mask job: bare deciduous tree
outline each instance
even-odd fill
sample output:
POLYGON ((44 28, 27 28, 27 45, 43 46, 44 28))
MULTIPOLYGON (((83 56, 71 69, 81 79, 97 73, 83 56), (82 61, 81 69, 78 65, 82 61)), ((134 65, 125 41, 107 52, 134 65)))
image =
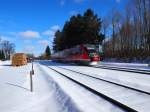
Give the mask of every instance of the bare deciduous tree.
POLYGON ((105 43, 106 48, 105 51, 106 56, 110 57, 114 57, 127 58, 131 59, 135 57, 136 58, 148 58, 150 55, 150 0, 131 0, 133 1, 129 1, 124 10, 124 13, 119 13, 119 11, 115 10, 114 10, 111 12, 112 16, 109 20, 111 21, 111 26, 112 26, 111 30, 112 34, 111 38, 106 42, 105 43))

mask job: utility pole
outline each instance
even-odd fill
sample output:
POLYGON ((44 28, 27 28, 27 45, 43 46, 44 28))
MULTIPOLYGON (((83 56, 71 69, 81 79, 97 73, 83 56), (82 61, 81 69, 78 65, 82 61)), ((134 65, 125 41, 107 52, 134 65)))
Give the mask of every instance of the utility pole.
POLYGON ((33 60, 33 56, 32 58, 32 68, 30 72, 30 91, 33 92, 33 80, 32 75, 34 75, 33 60))
POLYGON ((30 91, 33 92, 33 83, 32 76, 32 72, 30 70, 30 91))

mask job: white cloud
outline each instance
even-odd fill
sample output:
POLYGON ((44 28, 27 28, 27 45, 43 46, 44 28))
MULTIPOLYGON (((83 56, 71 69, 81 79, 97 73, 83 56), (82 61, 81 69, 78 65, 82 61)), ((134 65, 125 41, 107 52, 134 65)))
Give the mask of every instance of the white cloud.
POLYGON ((47 41, 49 40, 39 40, 38 43, 43 46, 47 46, 49 42, 47 41))
POLYGON ((33 52, 35 49, 35 47, 31 45, 26 45, 23 50, 24 52, 29 53, 33 53, 33 52))
POLYGON ((60 29, 61 28, 57 25, 52 26, 49 30, 44 31, 42 34, 46 36, 54 37, 56 31, 60 29))
POLYGON ((27 39, 34 38, 39 38, 40 36, 39 32, 28 30, 29 31, 20 32, 19 31, 18 36, 20 36, 27 39))

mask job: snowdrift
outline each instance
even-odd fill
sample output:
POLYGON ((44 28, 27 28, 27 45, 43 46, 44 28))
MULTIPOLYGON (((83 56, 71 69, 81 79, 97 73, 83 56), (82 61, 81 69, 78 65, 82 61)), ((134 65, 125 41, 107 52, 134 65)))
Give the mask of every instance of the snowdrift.
POLYGON ((39 68, 45 75, 44 75, 46 79, 49 83, 49 85, 52 85, 55 92, 55 97, 58 102, 59 102, 62 107, 60 108, 64 108, 62 109, 66 111, 64 112, 80 112, 80 111, 69 96, 69 95, 66 94, 64 90, 61 90, 63 89, 59 86, 61 85, 59 85, 54 81, 52 77, 50 77, 50 75, 45 71, 43 69, 40 65, 39 68))

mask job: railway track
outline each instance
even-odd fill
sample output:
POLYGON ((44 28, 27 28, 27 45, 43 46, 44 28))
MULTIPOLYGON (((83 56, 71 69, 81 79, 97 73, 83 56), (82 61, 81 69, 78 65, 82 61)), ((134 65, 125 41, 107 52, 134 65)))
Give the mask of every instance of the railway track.
MULTIPOLYGON (((98 68, 105 69, 119 71, 129 72, 136 73, 145 74, 146 75, 150 75, 150 70, 146 70, 133 68, 122 67, 114 66, 98 65, 92 66, 92 65, 89 67, 98 68)), ((75 63, 71 63, 73 64, 67 64, 72 66, 73 65, 78 65, 75 63)), ((56 61, 55 63, 57 63, 56 61)))
MULTIPOLYGON (((49 66, 48 68, 49 68, 54 71, 62 75, 70 80, 71 80, 76 83, 87 89, 93 93, 99 96, 104 98, 105 99, 109 101, 120 108, 121 108, 126 111, 134 112, 139 111, 136 107, 135 109, 135 106, 131 107, 132 105, 124 103, 124 102, 117 100, 115 98, 108 96, 110 95, 105 94, 102 92, 101 92, 94 88, 89 85, 88 85, 83 82, 79 80, 75 80, 77 79, 71 76, 72 75, 67 75, 67 73, 66 73, 67 71, 78 74, 83 75, 85 76, 83 77, 88 77, 89 79, 89 77, 95 80, 99 80, 101 79, 97 79, 99 78, 92 77, 86 74, 79 73, 75 71, 69 70, 62 68, 60 68, 60 66, 58 71, 58 67, 56 67, 54 68, 49 66), (59 69, 67 70, 66 72, 61 72, 63 71, 59 69)), ((134 88, 127 87, 123 85, 115 84, 111 82, 107 81, 104 82, 107 83, 114 85, 118 87, 125 88, 128 92, 129 90, 136 94, 140 94, 144 95, 143 94, 149 97, 150 99, 150 93, 148 93, 144 91, 138 90, 134 88)), ((101 81, 105 81, 103 80, 101 80, 101 81)), ((138 96, 137 97, 138 99, 138 96)))
POLYGON ((150 70, 137 69, 133 68, 122 67, 112 66, 101 65, 97 65, 95 66, 91 66, 91 67, 105 69, 114 70, 119 71, 130 72, 143 74, 148 75, 150 75, 150 70))
POLYGON ((70 77, 69 77, 63 73, 62 73, 59 71, 53 68, 49 67, 48 68, 56 72, 70 80, 81 86, 90 91, 94 94, 99 96, 100 97, 101 97, 108 101, 112 103, 123 110, 129 112, 137 112, 135 109, 131 108, 126 105, 121 103, 116 100, 109 97, 104 94, 99 92, 92 88, 76 80, 70 77))
MULTIPOLYGON (((83 74, 84 75, 88 75, 90 77, 96 78, 100 80, 101 80, 114 84, 126 87, 127 88, 134 89, 136 91, 142 92, 149 95, 150 93, 150 91, 147 84, 146 86, 143 82, 143 85, 141 81, 145 81, 144 80, 145 79, 148 84, 148 80, 146 79, 149 79, 149 74, 146 73, 150 71, 148 70, 142 70, 139 72, 138 70, 138 73, 144 72, 143 75, 137 74, 137 78, 138 76, 137 80, 135 77, 132 77, 136 74, 132 74, 131 78, 133 78, 133 81, 138 82, 136 81, 140 81, 139 84, 141 85, 137 86, 137 84, 129 80, 129 83, 124 83, 124 80, 121 79, 119 80, 120 79, 116 80, 115 78, 113 79, 109 79, 112 77, 101 77, 101 75, 96 74, 98 73, 94 74, 90 73, 90 74, 87 72, 82 72, 82 70, 80 71, 79 69, 79 71, 75 69, 76 70, 72 70, 72 68, 71 70, 77 73, 83 74), (144 76, 145 74, 145 78, 141 77, 142 76, 144 76), (144 79, 142 80, 138 80, 141 79, 139 78, 144 79), (121 81, 123 82, 120 82, 121 81)), ((115 71, 120 71, 132 73, 137 73, 137 70, 136 72, 134 71, 130 72, 129 70, 125 68, 127 70, 122 70, 118 69, 118 67, 115 68, 113 67, 114 72, 115 71)), ((125 78, 125 80, 128 80, 128 77, 129 79, 131 74, 129 74, 126 78, 124 77, 121 78, 125 78)), ((112 68, 110 69, 109 69, 107 65, 107 68, 104 68, 107 70, 112 70, 112 68)), ((101 67, 96 67, 92 66, 93 68, 97 68, 97 69, 101 67)), ((74 64, 72 65, 72 64, 69 66, 75 66, 74 64)), ((60 67, 62 65, 58 66, 56 67, 60 67)), ((131 70, 135 70, 137 69, 133 69, 131 70)), ((70 70, 70 69, 66 68, 69 70, 70 70)), ((86 68, 89 69, 91 68, 86 68)), ((64 68, 63 66, 62 68, 64 68)), ((65 65, 66 67, 66 64, 65 65)), ((67 65, 68 67, 68 64, 67 65)))
POLYGON ((88 74, 77 71, 70 69, 62 67, 57 67, 60 68, 71 71, 72 72, 78 73, 82 75, 83 75, 96 79, 106 82, 119 86, 124 87, 128 89, 134 90, 138 92, 144 93, 145 94, 150 95, 150 92, 149 92, 135 88, 125 85, 121 84, 111 81, 98 77, 92 76, 88 74))

